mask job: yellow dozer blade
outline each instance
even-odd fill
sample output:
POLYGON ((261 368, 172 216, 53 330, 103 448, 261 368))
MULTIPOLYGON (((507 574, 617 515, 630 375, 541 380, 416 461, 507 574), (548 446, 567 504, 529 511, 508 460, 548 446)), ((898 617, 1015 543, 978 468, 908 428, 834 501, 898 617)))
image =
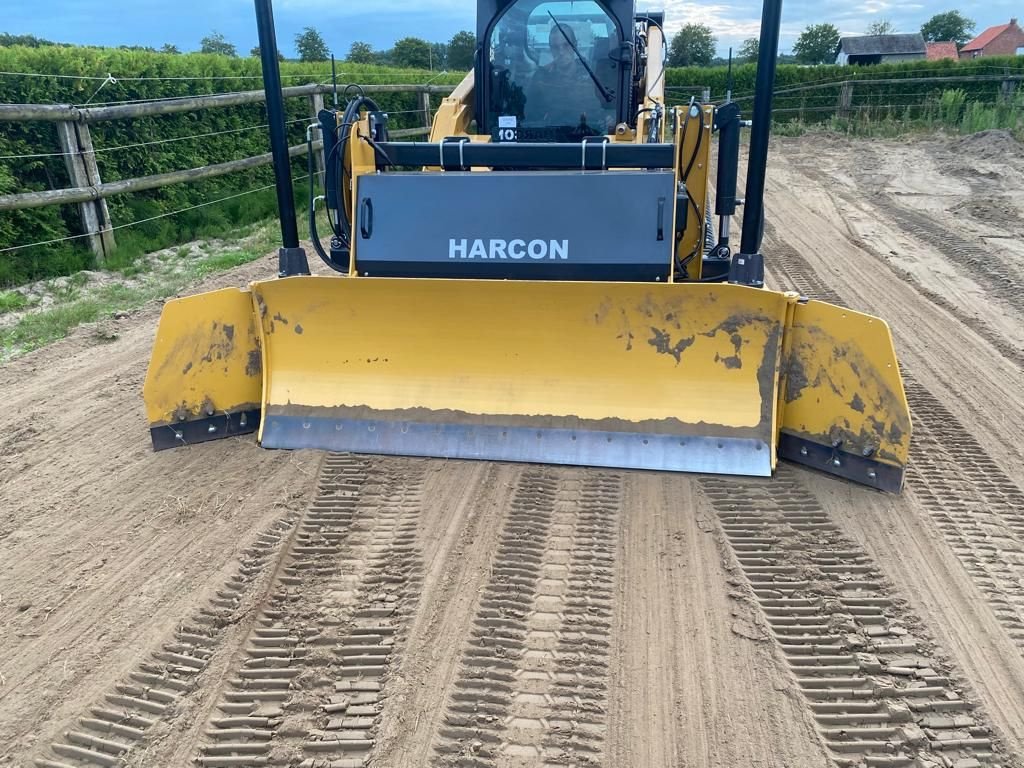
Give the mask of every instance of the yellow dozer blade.
POLYGON ((156 448, 215 437, 254 425, 253 401, 261 399, 260 443, 264 446, 768 476, 778 454, 879 488, 899 489, 909 436, 909 418, 887 328, 882 321, 816 302, 799 304, 795 295, 725 284, 556 282, 373 278, 297 277, 254 283, 249 292, 222 291, 167 303, 144 392, 156 448), (223 343, 226 327, 234 328, 233 345, 223 343))

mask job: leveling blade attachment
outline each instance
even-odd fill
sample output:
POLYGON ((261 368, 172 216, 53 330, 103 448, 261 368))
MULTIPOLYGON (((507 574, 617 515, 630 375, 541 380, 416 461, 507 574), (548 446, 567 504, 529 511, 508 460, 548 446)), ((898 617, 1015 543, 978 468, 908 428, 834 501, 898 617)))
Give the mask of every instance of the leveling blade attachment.
POLYGON ((604 283, 295 277, 171 301, 164 308, 144 391, 155 449, 253 431, 259 423, 262 446, 767 476, 778 456, 882 490, 899 491, 909 450, 910 418, 888 327, 877 318, 820 302, 798 302, 796 295, 725 284, 604 283))
POLYGON ((264 415, 260 436, 263 446, 671 470, 768 476, 774 467, 779 368, 784 324, 790 299, 782 294, 730 285, 553 282, 301 277, 254 284, 265 376, 264 415))
POLYGON ((262 374, 255 316, 249 291, 232 288, 168 301, 163 308, 143 391, 154 449, 158 450, 256 431, 259 424, 262 374))
POLYGON ((898 492, 902 487, 905 467, 908 460, 911 431, 910 414, 888 325, 878 318, 819 301, 794 304, 787 326, 784 354, 779 453, 780 457, 887 491, 898 492))

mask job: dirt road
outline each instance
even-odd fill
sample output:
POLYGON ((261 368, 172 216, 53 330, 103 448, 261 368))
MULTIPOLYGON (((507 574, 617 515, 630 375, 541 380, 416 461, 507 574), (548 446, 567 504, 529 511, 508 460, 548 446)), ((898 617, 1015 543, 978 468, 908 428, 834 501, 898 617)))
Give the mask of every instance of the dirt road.
MULTIPOLYGON (((771 283, 887 317, 895 331, 916 423, 912 470, 903 496, 883 495, 789 466, 770 481, 522 465, 269 452, 242 438, 152 455, 138 396, 159 308, 153 307, 0 367, 0 766, 73 766, 444 766, 787 767, 1024 765, 1024 488, 1022 484, 1024 321, 1019 296, 1024 256, 1016 242, 1024 227, 1024 161, 1000 154, 998 136, 862 144, 824 135, 780 142, 772 159, 767 252, 771 283)), ((273 272, 270 259, 227 273, 203 288, 238 283, 273 272)))

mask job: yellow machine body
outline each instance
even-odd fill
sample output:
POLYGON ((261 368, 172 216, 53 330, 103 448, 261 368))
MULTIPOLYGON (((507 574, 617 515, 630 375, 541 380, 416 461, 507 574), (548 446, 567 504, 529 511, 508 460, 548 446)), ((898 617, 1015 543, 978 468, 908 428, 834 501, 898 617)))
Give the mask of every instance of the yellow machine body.
MULTIPOLYGON (((593 280, 584 270, 564 279, 474 279, 446 261, 444 277, 378 276, 360 265, 360 243, 369 243, 375 221, 404 223, 401 216, 388 219, 379 198, 375 218, 362 194, 364 180, 386 184, 388 149, 371 140, 374 128, 368 111, 336 127, 348 135, 338 159, 343 185, 336 203, 352 225, 349 257, 333 265, 341 277, 293 276, 167 302, 143 392, 155 448, 165 448, 256 430, 262 446, 768 476, 779 456, 880 489, 899 491, 909 451, 910 417, 888 326, 880 319, 790 294, 722 282, 722 264, 704 257, 715 110, 710 104, 665 108, 660 25, 647 30, 655 73, 639 82, 642 99, 635 121, 619 123, 604 139, 572 145, 583 167, 563 168, 563 175, 607 185, 621 171, 644 176, 636 167, 603 168, 605 149, 624 144, 658 144, 669 191, 652 210, 634 213, 630 222, 656 220, 665 260, 658 277, 593 280)), ((438 194, 478 174, 446 165, 466 146, 491 143, 489 134, 472 134, 475 91, 472 72, 439 107, 424 159, 438 194)), ((636 256, 640 246, 612 229, 606 247, 620 262, 636 256)), ((606 224, 631 202, 622 195, 593 214, 606 224)), ((500 203, 501 171, 481 162, 471 169, 492 176, 500 203)), ((422 229, 405 221, 407 250, 415 251, 422 229)), ((527 228, 502 237, 540 238, 527 228)), ((534 170, 527 161, 517 176, 528 179, 534 170)))

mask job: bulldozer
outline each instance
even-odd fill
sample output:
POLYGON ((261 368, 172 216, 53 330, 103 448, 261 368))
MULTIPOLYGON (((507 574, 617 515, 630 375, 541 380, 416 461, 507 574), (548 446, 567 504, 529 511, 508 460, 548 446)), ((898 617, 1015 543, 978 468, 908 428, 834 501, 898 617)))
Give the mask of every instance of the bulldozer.
POLYGON ((307 132, 310 169, 310 242, 332 274, 312 276, 298 237, 271 1, 255 0, 282 233, 278 277, 165 303, 143 392, 155 450, 255 432, 262 447, 528 462, 770 477, 779 457, 882 490, 899 492, 908 458, 910 417, 889 328, 880 318, 765 286, 763 199, 782 0, 765 1, 752 121, 743 120, 738 102, 706 103, 701 98, 666 100, 667 50, 663 13, 638 12, 631 0, 478 0, 474 68, 438 106, 427 141, 392 140, 388 114, 357 85, 346 88, 347 103, 323 110, 307 132), (741 133, 750 128, 745 196, 737 196, 741 133), (312 136, 322 133, 323 189, 315 195, 312 136), (731 220, 743 206, 739 247, 731 241, 731 220))

